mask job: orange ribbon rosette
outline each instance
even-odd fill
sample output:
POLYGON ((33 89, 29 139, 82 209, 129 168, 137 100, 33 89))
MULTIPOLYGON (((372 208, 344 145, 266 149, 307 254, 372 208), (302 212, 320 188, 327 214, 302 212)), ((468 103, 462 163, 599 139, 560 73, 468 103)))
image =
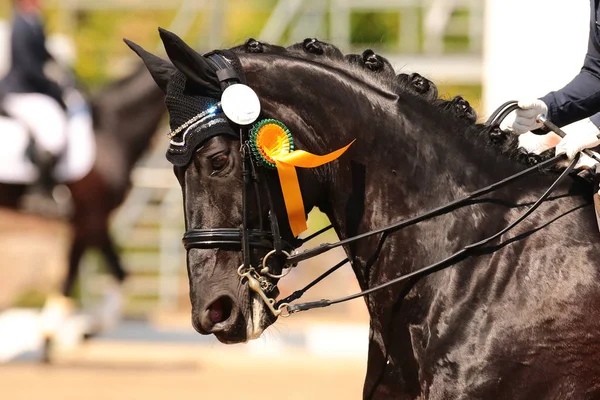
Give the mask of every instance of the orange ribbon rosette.
POLYGON ((304 206, 295 167, 308 168, 314 168, 336 160, 351 146, 354 141, 340 149, 325 155, 315 155, 303 150, 294 150, 293 138, 285 125, 278 120, 268 119, 259 122, 253 127, 250 133, 250 142, 254 157, 264 166, 277 169, 289 222, 293 235, 296 237, 307 229, 304 206))

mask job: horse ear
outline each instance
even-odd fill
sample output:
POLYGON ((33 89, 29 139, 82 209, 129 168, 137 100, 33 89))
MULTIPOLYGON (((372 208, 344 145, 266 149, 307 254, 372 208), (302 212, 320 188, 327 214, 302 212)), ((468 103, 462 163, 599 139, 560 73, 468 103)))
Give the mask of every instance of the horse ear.
POLYGON ((140 57, 146 66, 152 77, 161 90, 166 93, 168 83, 176 69, 174 65, 167 61, 146 51, 140 46, 126 39, 123 39, 126 44, 140 57))
POLYGON ((215 69, 208 60, 189 46, 179 37, 173 33, 159 27, 159 33, 164 45, 166 51, 170 59, 177 68, 180 71, 192 82, 201 88, 205 94, 216 95, 220 95, 220 86, 215 69))

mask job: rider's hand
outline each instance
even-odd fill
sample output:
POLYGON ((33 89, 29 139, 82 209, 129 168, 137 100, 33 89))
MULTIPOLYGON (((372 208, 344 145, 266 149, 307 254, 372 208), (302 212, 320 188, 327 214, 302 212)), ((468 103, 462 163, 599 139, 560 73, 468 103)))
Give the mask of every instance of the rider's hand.
POLYGON ((581 124, 580 128, 575 131, 570 131, 559 143, 556 147, 556 154, 566 154, 569 159, 571 159, 579 152, 585 149, 595 147, 600 145, 600 138, 597 136, 600 134, 600 130, 593 122, 588 119, 585 123, 581 124))
MULTIPOLYGON (((574 168, 577 169, 591 169, 595 168, 598 163, 595 159, 584 154, 581 154, 581 156, 574 168)), ((595 155, 600 157, 600 154, 593 152, 595 155)))
MULTIPOLYGON (((574 130, 570 130, 564 138, 560 141, 556 147, 556 155, 562 154, 566 154, 569 159, 572 159, 579 152, 585 149, 595 147, 600 145, 600 139, 598 136, 600 133, 600 129, 591 121, 588 119, 581 123, 574 125, 577 128, 574 130)), ((577 168, 590 168, 597 163, 596 161, 587 156, 582 154, 581 158, 576 167, 577 168)))
POLYGON ((505 131, 510 131, 516 134, 521 134, 541 128, 544 125, 536 120, 539 115, 547 115, 548 111, 548 107, 543 101, 535 99, 536 100, 531 100, 519 101, 518 105, 520 108, 508 115, 501 124, 500 128, 505 131))

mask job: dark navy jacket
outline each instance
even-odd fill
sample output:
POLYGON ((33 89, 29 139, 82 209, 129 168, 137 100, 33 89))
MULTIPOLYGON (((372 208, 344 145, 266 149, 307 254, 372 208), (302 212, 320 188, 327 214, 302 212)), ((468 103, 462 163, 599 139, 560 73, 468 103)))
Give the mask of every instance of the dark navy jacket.
POLYGON ((552 92, 541 98, 549 107, 549 117, 557 126, 563 126, 590 116, 595 125, 600 127, 600 114, 593 115, 600 112, 600 10, 599 6, 600 0, 591 0, 591 22, 588 49, 581 72, 568 84, 558 91, 552 92))
POLYGON ((38 93, 45 94, 55 99, 62 105, 62 90, 57 83, 47 78, 43 70, 46 62, 52 59, 45 46, 45 34, 42 22, 38 17, 23 14, 16 12, 13 20, 11 40, 11 66, 8 73, 0 83, 0 93, 38 93))

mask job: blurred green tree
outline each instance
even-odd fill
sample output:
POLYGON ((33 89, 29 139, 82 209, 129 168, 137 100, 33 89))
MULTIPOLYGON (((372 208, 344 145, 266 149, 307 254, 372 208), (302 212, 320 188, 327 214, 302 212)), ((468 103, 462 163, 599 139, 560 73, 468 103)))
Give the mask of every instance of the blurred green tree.
MULTIPOLYGON (((201 51, 208 51, 208 33, 214 27, 210 9, 197 15, 188 32, 179 32, 176 27, 171 26, 177 10, 108 10, 80 11, 71 16, 59 9, 60 2, 50 2, 45 14, 49 32, 57 32, 73 34, 77 48, 78 58, 76 69, 77 74, 86 85, 93 89, 100 87, 110 80, 123 75, 127 65, 135 59, 121 40, 125 36, 152 51, 162 51, 156 30, 158 26, 172 28, 201 51)), ((350 31, 352 46, 356 52, 369 47, 377 49, 385 55, 385 51, 401 51, 399 40, 401 12, 356 12, 351 14, 350 31)), ((277 0, 228 0, 224 20, 220 27, 220 32, 223 42, 217 47, 226 47, 241 44, 249 37, 258 37, 277 0)), ((442 85, 439 91, 449 97, 459 92, 475 105, 479 105, 482 88, 478 85, 442 85)), ((459 35, 448 35, 445 39, 446 51, 459 52, 468 50, 468 39, 459 35)), ((0 1, 0 16, 9 16, 10 6, 7 1, 0 1)), ((459 21, 467 16, 464 11, 458 11, 454 17, 459 21)), ((422 42, 422 27, 419 21, 419 49, 422 42)), ((327 15, 324 20, 326 33, 329 29, 327 15)))

